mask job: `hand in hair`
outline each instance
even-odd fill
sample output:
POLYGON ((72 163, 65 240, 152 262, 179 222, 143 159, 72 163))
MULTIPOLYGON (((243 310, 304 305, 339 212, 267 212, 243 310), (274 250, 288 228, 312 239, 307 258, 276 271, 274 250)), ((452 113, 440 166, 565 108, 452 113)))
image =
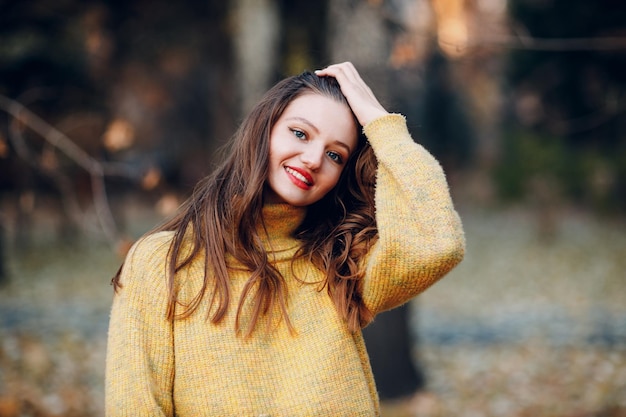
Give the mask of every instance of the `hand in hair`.
POLYGON ((338 82, 342 91, 359 122, 363 126, 377 118, 389 114, 378 101, 370 88, 362 79, 355 67, 350 61, 338 64, 330 65, 324 69, 315 71, 315 74, 319 76, 333 76, 338 82))

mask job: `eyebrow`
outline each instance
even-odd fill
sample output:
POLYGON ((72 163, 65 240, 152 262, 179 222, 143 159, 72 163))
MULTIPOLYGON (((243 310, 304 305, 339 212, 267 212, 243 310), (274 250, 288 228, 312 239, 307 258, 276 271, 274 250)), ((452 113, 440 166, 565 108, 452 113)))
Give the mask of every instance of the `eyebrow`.
MULTIPOLYGON (((316 135, 320 133, 319 129, 311 122, 305 118, 297 116, 293 116, 286 119, 287 120, 295 120, 305 124, 315 131, 316 135)), ((339 140, 335 140, 334 142, 335 144, 344 148, 348 151, 349 155, 352 151, 350 147, 345 143, 339 140)))

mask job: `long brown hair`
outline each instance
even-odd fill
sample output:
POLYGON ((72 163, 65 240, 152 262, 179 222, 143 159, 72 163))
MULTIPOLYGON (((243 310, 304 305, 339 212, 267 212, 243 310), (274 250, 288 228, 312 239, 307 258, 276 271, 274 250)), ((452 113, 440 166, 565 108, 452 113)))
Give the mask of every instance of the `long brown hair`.
MULTIPOLYGON (((168 320, 187 317, 196 310, 208 292, 210 296, 210 320, 216 324, 224 318, 231 300, 228 269, 225 258, 226 253, 231 254, 251 272, 239 301, 236 319, 236 331, 240 331, 240 316, 245 302, 252 302, 252 317, 245 330, 245 335, 250 335, 261 316, 272 312, 277 305, 288 326, 292 329, 286 309, 287 290, 284 278, 268 260, 268 255, 261 243, 257 226, 262 219, 263 191, 268 173, 269 147, 271 129, 292 100, 306 93, 320 94, 348 105, 336 80, 331 77, 322 77, 307 72, 283 80, 270 89, 243 121, 231 141, 224 162, 196 186, 192 195, 183 205, 176 215, 150 232, 175 231, 168 254, 167 275, 169 289, 168 320), (175 285, 176 272, 188 265, 197 255, 204 255, 205 262, 203 283, 199 292, 179 315, 174 312, 179 301, 175 285), (184 240, 191 230, 192 251, 182 250, 184 240)), ((362 262, 365 254, 377 237, 374 213, 374 190, 376 162, 373 152, 362 133, 358 132, 358 146, 345 167, 335 188, 310 208, 296 236, 302 243, 297 255, 309 258, 326 275, 323 284, 351 331, 356 331, 372 319, 372 315, 361 300, 360 285, 363 273, 362 262)), ((120 286, 120 269, 112 281, 117 292, 120 286)))

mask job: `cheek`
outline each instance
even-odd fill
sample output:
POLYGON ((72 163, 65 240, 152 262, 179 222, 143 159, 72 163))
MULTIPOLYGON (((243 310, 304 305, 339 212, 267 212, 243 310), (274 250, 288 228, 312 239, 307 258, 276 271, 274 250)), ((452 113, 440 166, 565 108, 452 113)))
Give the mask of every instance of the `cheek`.
POLYGON ((280 147, 279 147, 274 146, 269 148, 268 157, 268 162, 270 166, 270 168, 278 163, 282 157, 282 155, 280 147))
POLYGON ((334 169, 331 175, 329 175, 328 186, 329 190, 335 187, 339 182, 341 178, 343 172, 345 168, 343 167, 339 167, 334 169))

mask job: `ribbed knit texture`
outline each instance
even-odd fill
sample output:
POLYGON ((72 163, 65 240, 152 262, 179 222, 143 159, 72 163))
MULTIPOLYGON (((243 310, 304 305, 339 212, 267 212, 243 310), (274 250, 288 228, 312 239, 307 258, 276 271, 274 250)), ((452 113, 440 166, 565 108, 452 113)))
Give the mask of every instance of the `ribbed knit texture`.
MULTIPOLYGON (((263 318, 250 338, 237 336, 233 328, 240 293, 248 277, 237 265, 233 257, 227 257, 232 270, 232 296, 227 317, 217 325, 207 320, 208 299, 191 317, 171 322, 165 319, 167 305, 166 256, 172 237, 170 232, 157 233, 140 240, 128 254, 121 277, 123 287, 114 299, 110 324, 106 371, 106 416, 379 416, 379 402, 361 333, 351 334, 338 314, 327 292, 314 283, 322 280, 323 274, 305 259, 292 260, 299 243, 291 236, 304 217, 305 210, 283 204, 264 207, 263 214, 268 233, 264 243, 271 252, 270 258, 287 282, 289 316, 296 330, 294 335, 276 315, 269 333, 263 318)), ((367 306, 375 313, 398 306, 424 290, 460 262, 464 253, 464 238, 461 223, 452 205, 444 175, 437 161, 409 136, 404 118, 399 115, 388 115, 371 122, 364 129, 378 159, 376 194, 376 211, 379 239, 368 255, 363 297, 367 306)), ((181 300, 190 301, 200 288, 204 271, 204 259, 199 258, 176 276, 181 300)))

